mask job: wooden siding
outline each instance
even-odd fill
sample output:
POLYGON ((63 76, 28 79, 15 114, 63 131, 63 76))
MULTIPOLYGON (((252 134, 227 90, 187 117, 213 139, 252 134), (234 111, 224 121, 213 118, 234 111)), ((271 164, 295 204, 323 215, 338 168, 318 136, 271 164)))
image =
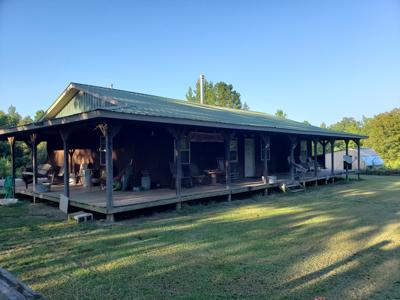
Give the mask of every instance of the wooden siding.
POLYGON ((58 112, 55 118, 59 118, 80 113, 87 112, 93 110, 115 106, 108 101, 101 99, 89 94, 80 91, 58 112))

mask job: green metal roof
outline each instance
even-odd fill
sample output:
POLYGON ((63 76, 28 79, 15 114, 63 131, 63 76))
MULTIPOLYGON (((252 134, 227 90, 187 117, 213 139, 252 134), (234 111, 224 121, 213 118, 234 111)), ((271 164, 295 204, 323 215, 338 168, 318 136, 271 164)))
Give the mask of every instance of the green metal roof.
POLYGON ((121 90, 77 83, 71 83, 61 94, 45 113, 41 120, 34 123, 7 129, 0 129, 0 140, 4 140, 7 136, 27 134, 39 129, 43 132, 46 128, 68 126, 72 123, 90 119, 103 118, 122 119, 169 124, 175 124, 239 130, 245 130, 307 135, 323 137, 331 137, 341 139, 357 139, 368 138, 366 136, 343 132, 334 131, 286 119, 279 118, 269 114, 251 111, 247 111, 193 103, 186 101, 144 94, 121 90))
POLYGON ((270 128, 294 131, 305 134, 336 135, 345 137, 364 138, 364 136, 349 133, 337 132, 322 128, 286 119, 279 118, 269 114, 259 112, 240 110, 200 104, 186 101, 144 94, 121 90, 77 83, 71 83, 71 86, 79 90, 87 93, 106 102, 108 104, 98 108, 110 111, 135 115, 170 118, 217 123, 233 125, 243 125, 250 126, 264 130, 270 128))

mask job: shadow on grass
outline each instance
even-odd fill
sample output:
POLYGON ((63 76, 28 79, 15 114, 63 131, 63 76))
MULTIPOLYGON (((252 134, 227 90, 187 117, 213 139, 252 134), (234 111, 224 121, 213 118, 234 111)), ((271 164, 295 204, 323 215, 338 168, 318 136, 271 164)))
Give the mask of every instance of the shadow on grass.
MULTIPOLYGON (((151 218, 141 218, 113 226, 85 225, 74 225, 37 218, 23 222, 16 220, 0 225, 1 265, 18 275, 29 284, 50 298, 100 298, 106 295, 110 298, 171 298, 175 297, 208 298, 228 297, 241 298, 300 298, 309 299, 319 295, 331 298, 377 298, 398 296, 400 279, 399 264, 399 217, 400 205, 397 196, 400 190, 397 179, 386 181, 369 179, 358 183, 329 186, 296 196, 278 196, 206 206, 188 207, 179 213, 161 214, 151 218)), ((11 208, 8 214, 19 214, 11 208)))

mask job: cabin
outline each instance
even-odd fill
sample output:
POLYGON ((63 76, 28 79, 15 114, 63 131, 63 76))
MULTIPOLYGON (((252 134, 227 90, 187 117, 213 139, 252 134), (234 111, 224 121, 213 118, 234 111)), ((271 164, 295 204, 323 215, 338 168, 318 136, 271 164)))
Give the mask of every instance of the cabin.
MULTIPOLYGON (((344 141, 348 150, 348 141, 354 141, 360 150, 360 140, 367 136, 329 130, 259 112, 240 110, 206 105, 162 97, 109 88, 71 82, 45 113, 41 120, 31 124, 0 130, 0 140, 9 141, 12 157, 12 176, 14 192, 50 201, 59 202, 61 197, 69 199, 69 206, 103 214, 111 221, 117 213, 171 204, 179 208, 182 202, 222 195, 230 201, 233 195, 253 191, 267 192, 273 188, 305 187, 309 183, 328 182, 341 175, 357 174, 361 163, 358 158, 358 168, 326 168, 326 147, 333 149, 336 141, 344 141), (26 142, 32 153, 31 180, 26 179, 26 186, 15 188, 14 144, 18 141, 26 142), (43 142, 47 144, 48 160, 47 165, 37 165, 37 145, 43 142)), ((335 155, 330 155, 331 166, 335 166, 335 155)))

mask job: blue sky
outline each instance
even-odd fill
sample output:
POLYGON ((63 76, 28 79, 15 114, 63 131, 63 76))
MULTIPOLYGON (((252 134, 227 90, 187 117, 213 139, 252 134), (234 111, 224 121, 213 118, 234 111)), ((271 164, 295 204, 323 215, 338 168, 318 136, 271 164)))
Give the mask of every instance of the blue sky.
POLYGON ((282 108, 290 118, 300 121, 307 120, 316 125, 336 122, 346 115, 360 119, 363 115, 370 116, 400 106, 400 1, 388 0, 374 1, 172 1, 56 1, 0 0, 0 110, 6 110, 12 103, 20 113, 34 115, 35 110, 47 108, 71 81, 106 86, 112 83, 116 88, 183 99, 188 87, 194 83, 202 72, 208 80, 232 83, 252 109, 272 113, 282 108))

